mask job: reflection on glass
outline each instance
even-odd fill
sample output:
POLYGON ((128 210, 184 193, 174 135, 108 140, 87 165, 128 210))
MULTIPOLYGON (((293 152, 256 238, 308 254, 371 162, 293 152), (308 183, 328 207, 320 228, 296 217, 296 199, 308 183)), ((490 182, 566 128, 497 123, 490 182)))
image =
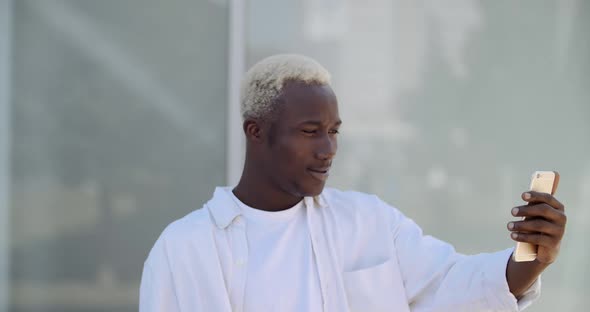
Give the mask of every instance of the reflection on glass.
POLYGON ((227 8, 220 2, 142 1, 14 1, 13 78, 13 118, 11 232, 11 311, 136 311, 139 281, 143 262, 155 240, 166 224, 199 207, 209 196, 214 186, 223 184, 225 175, 225 149, 227 8))
POLYGON ((331 71, 343 121, 337 158, 331 181, 334 186, 376 193, 412 217, 429 233, 453 243, 459 251, 469 253, 494 250, 512 246, 504 225, 510 220, 509 210, 520 203, 520 193, 528 187, 530 174, 536 170, 559 170, 564 178, 557 196, 569 207, 570 222, 561 257, 544 275, 544 295, 530 311, 581 311, 589 288, 580 271, 588 272, 589 254, 581 248, 589 226, 587 190, 590 177, 588 157, 590 142, 585 136, 589 132, 590 39, 587 35, 590 5, 581 1, 526 1, 516 6, 508 1, 455 0, 442 2, 331 0, 294 2, 290 1, 250 0, 248 4, 247 60, 249 66, 266 56, 277 53, 302 53, 317 59, 331 71))

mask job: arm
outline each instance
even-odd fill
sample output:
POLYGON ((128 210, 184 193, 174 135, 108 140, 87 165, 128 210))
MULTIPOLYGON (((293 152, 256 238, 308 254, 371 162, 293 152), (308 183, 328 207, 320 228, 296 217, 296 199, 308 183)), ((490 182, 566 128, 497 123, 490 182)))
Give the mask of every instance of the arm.
POLYGON ((457 253, 451 245, 430 236, 425 236, 417 225, 411 220, 396 211, 393 234, 396 252, 406 294, 411 310, 415 312, 430 311, 520 311, 539 295, 535 288, 525 296, 525 300, 521 303, 511 294, 506 279, 506 266, 512 250, 468 256, 457 253))
POLYGON ((519 206, 512 209, 513 216, 522 216, 530 218, 526 220, 513 222, 508 223, 508 228, 511 232, 511 238, 516 241, 530 243, 538 245, 537 259, 530 262, 516 262, 511 258, 507 266, 506 273, 506 277, 511 293, 518 298, 531 286, 538 277, 549 265, 555 261, 559 252, 561 240, 564 234, 567 219, 564 210, 564 205, 562 204, 550 194, 531 192, 523 193, 522 198, 530 204, 519 206))
POLYGON ((140 289, 139 312, 173 312, 180 311, 178 305, 171 274, 167 259, 164 253, 164 248, 161 247, 162 241, 158 240, 150 253, 144 265, 141 281, 140 289))

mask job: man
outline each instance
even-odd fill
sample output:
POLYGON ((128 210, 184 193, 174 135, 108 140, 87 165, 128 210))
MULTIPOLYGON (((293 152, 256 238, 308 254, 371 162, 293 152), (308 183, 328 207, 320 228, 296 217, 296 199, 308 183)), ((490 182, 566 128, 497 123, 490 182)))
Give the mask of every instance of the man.
POLYGON ((563 205, 550 195, 528 192, 523 194, 523 200, 530 204, 512 209, 512 215, 531 217, 528 221, 511 222, 508 226, 514 240, 539 244, 537 261, 516 263, 511 259, 512 249, 495 253, 467 256, 456 253, 450 245, 423 234, 418 226, 399 211, 372 195, 324 188, 337 148, 337 136, 341 124, 336 97, 330 86, 330 75, 320 64, 306 57, 294 55, 276 55, 261 61, 248 71, 243 83, 242 94, 243 127, 247 144, 244 170, 238 185, 233 188, 217 188, 212 199, 199 209, 168 226, 157 241, 145 262, 140 293, 140 311, 425 311, 520 311, 540 295, 539 275, 557 256, 566 221, 563 205))

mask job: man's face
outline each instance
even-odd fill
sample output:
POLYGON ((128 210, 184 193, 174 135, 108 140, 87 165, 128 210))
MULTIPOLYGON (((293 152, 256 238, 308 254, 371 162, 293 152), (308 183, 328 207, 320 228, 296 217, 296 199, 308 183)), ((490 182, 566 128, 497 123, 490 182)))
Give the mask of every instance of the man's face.
POLYGON ((337 150, 337 135, 341 122, 339 116, 336 96, 329 86, 311 85, 295 82, 288 82, 283 89, 276 117, 270 126, 265 160, 267 165, 264 166, 267 174, 275 184, 284 191, 295 196, 314 196, 321 193, 328 177, 331 164, 337 150))

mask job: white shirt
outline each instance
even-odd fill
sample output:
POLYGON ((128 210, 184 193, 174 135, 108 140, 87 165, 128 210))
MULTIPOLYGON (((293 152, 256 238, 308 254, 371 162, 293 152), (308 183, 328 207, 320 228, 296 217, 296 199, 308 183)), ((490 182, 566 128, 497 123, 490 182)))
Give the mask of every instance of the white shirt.
MULTIPOLYGON (((307 211, 307 223, 318 270, 324 312, 369 311, 521 311, 540 295, 540 280, 536 281, 519 301, 510 293, 505 276, 506 266, 513 249, 495 253, 467 256, 456 253, 452 246, 429 236, 424 236, 420 228, 410 219, 375 196, 356 192, 347 192, 326 188, 320 196, 303 198, 307 211)), ((211 199, 204 206, 168 226, 156 242, 144 264, 140 293, 140 312, 174 311, 244 311, 245 292, 249 254, 244 217, 240 209, 228 193, 229 188, 218 188, 211 199)))
POLYGON ((238 205, 246 221, 246 235, 248 246, 248 257, 243 311, 247 312, 270 311, 293 312, 322 311, 322 301, 318 273, 307 224, 307 217, 306 208, 303 201, 288 209, 276 212, 270 212, 252 208, 241 202, 229 189, 228 193, 238 205))

